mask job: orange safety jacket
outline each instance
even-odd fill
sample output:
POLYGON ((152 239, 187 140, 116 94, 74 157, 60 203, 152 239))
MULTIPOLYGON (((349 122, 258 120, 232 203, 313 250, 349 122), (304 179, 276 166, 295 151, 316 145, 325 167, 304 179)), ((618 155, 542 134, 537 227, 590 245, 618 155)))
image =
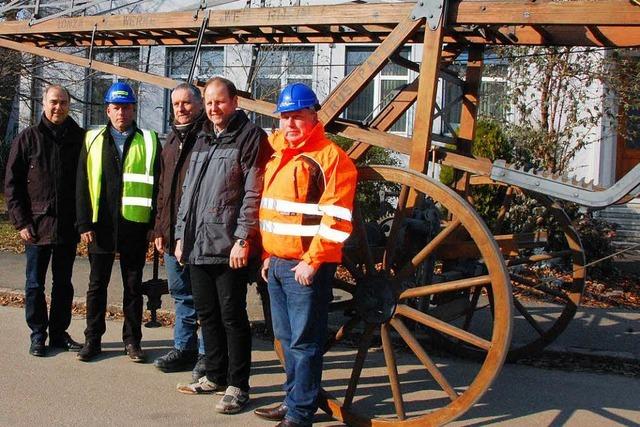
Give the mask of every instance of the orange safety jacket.
POLYGON ((357 176, 356 168, 345 152, 325 137, 323 124, 318 123, 305 141, 292 148, 288 146, 283 133, 277 132, 269 137, 274 153, 265 168, 264 186, 259 215, 264 257, 271 255, 287 259, 303 260, 317 270, 323 262, 341 262, 342 247, 352 230, 352 215, 357 176))

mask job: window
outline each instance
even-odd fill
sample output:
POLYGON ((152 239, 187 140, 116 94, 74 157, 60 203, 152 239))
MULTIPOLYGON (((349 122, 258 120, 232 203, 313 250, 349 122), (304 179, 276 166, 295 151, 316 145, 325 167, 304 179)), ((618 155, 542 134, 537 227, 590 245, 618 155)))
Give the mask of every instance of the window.
MULTIPOLYGON (((97 126, 106 124, 106 119, 104 101, 104 96, 109 87, 117 81, 123 81, 129 84, 137 95, 138 94, 139 82, 121 78, 115 75, 99 73, 95 73, 90 76, 88 80, 89 89, 88 90, 90 106, 89 111, 89 116, 87 122, 88 126, 97 126)), ((134 70, 138 70, 140 59, 140 52, 138 48, 129 49, 123 48, 97 49, 94 56, 95 60, 134 70)))
MULTIPOLYGON (((312 87, 313 78, 315 47, 301 47, 285 46, 283 47, 270 47, 266 50, 259 50, 256 62, 256 76, 253 86, 253 94, 255 98, 275 103, 280 90, 289 83, 300 82, 312 87)), ((255 114, 255 121, 258 126, 267 129, 278 127, 276 119, 265 115, 255 114)))
MULTIPOLYGON (((198 60, 194 72, 194 78, 200 81, 205 81, 214 76, 219 76, 224 74, 224 47, 202 47, 200 51, 198 60)), ((189 48, 173 48, 167 49, 167 60, 166 75, 172 79, 187 81, 194 55, 195 49, 191 47, 189 48)), ((168 129, 172 119, 172 112, 170 96, 170 90, 165 90, 165 133, 168 129)))
MULTIPOLYGON (((395 93, 409 82, 409 70, 393 63, 388 63, 381 71, 354 100, 345 111, 344 115, 348 119, 365 122, 371 119, 384 108, 386 104, 392 100, 395 93)), ((367 59, 376 47, 348 47, 346 53, 346 73, 348 74, 367 59)), ((407 131, 407 115, 406 113, 391 127, 390 131, 403 133, 407 131)), ((405 47, 400 50, 400 56, 410 59, 411 47, 405 47)))
MULTIPOLYGON (((508 110, 507 87, 506 79, 507 65, 490 53, 485 54, 483 74, 479 90, 480 101, 479 105, 478 116, 491 118, 501 121, 505 121, 508 110)), ((462 88, 453 82, 445 79, 443 85, 442 101, 439 106, 444 109, 441 134, 451 136, 453 129, 456 133, 459 128, 462 108, 462 88)), ((466 68, 467 54, 463 52, 457 61, 461 63, 449 66, 449 70, 457 73, 459 77, 463 79, 466 68)))

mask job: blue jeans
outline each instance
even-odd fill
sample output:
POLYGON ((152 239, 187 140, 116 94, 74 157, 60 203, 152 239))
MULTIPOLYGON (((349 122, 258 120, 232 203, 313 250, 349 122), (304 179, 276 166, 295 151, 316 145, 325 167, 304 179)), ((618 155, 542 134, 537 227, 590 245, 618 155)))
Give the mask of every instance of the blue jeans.
POLYGON ((179 264, 174 256, 164 253, 164 260, 167 274, 169 291, 174 300, 175 308, 174 341, 174 347, 179 350, 189 350, 194 351, 198 348, 199 354, 204 354, 204 344, 202 338, 198 339, 198 333, 197 314, 194 304, 188 267, 184 267, 179 264))
POLYGON ((47 336, 47 328, 51 338, 63 338, 70 324, 72 304, 74 292, 71 280, 76 252, 76 244, 42 245, 35 245, 25 244, 26 260, 25 311, 26 321, 31 331, 31 343, 45 343, 47 336), (52 286, 50 311, 48 316, 45 292, 46 275, 50 259, 52 266, 52 286))
POLYGON ((268 285, 275 338, 279 340, 284 351, 286 378, 284 389, 286 395, 284 403, 288 408, 286 419, 309 426, 318 407, 318 395, 320 390, 323 365, 323 351, 327 336, 328 309, 332 296, 331 281, 336 269, 336 264, 323 264, 317 272, 311 286, 303 286, 297 282, 291 269, 298 264, 299 260, 287 260, 271 256, 268 274, 268 285))

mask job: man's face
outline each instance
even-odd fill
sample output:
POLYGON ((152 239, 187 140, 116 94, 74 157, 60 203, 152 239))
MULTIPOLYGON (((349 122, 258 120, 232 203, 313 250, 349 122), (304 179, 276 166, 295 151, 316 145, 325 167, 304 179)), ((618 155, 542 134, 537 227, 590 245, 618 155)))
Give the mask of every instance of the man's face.
POLYGON ((281 113, 280 118, 280 128, 284 135, 285 139, 289 144, 291 146, 296 146, 305 140, 317 124, 317 113, 310 109, 297 110, 299 111, 281 113))
POLYGON ((193 122, 200 113, 202 109, 202 103, 196 99, 189 89, 180 89, 173 92, 171 96, 171 99, 174 116, 174 122, 179 125, 185 125, 193 122))
POLYGON ((112 126, 118 131, 122 132, 130 128, 133 122, 134 118, 134 104, 108 104, 106 112, 110 120, 112 126))
POLYGON ((237 97, 231 98, 225 85, 218 82, 214 82, 207 87, 204 95, 206 112, 209 119, 215 126, 218 131, 225 129, 229 121, 237 108, 237 97))
POLYGON ((65 91, 59 88, 53 87, 47 93, 43 100, 43 106, 45 117, 51 122, 55 124, 61 124, 65 121, 69 114, 69 99, 65 91))

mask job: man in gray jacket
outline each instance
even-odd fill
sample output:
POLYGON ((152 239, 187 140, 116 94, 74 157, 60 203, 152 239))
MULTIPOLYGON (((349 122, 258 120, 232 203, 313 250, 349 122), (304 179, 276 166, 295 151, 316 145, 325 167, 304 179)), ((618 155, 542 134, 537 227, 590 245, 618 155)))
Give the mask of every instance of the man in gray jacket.
POLYGON ((209 394, 224 390, 225 394, 216 406, 216 411, 229 414, 241 411, 249 400, 249 380, 251 357, 251 334, 246 307, 249 257, 260 253, 258 215, 263 178, 263 168, 271 151, 264 131, 249 121, 244 112, 237 110, 237 90, 231 81, 217 76, 207 82, 204 92, 206 113, 209 120, 205 123, 192 152, 177 219, 175 236, 176 242, 175 256, 179 261, 188 264, 195 306, 201 325, 205 348, 206 376, 191 384, 178 384, 178 391, 189 394, 209 394))

